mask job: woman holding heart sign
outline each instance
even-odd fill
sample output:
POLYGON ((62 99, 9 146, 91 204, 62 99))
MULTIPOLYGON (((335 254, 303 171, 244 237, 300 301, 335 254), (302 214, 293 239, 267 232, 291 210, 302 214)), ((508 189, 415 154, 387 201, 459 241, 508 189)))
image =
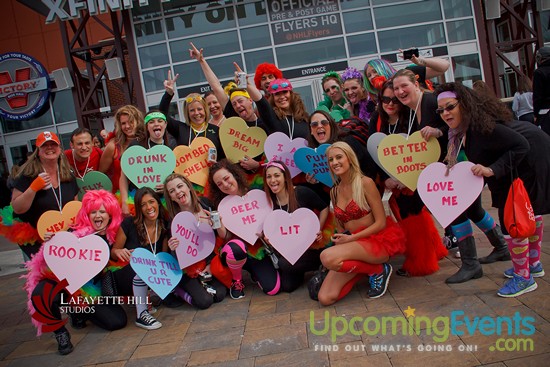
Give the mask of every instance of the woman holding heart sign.
POLYGON ((326 154, 335 184, 330 192, 337 222, 338 233, 333 235, 334 246, 321 252, 321 261, 329 271, 319 291, 318 298, 322 305, 331 305, 346 296, 355 284, 367 274, 369 278, 370 288, 368 292, 369 298, 378 298, 385 294, 392 271, 391 265, 387 262, 391 256, 404 252, 405 234, 390 217, 386 218, 384 207, 377 187, 373 180, 363 175, 360 170, 358 161, 351 147, 345 142, 336 142, 328 148, 326 154))
MULTIPOLYGON (((83 197, 81 210, 77 214, 75 222, 71 230, 78 239, 89 235, 96 234, 108 244, 114 243, 116 234, 122 220, 121 210, 115 197, 112 193, 104 190, 90 190, 83 197)), ((86 327, 86 321, 90 321, 96 325, 108 331, 117 330, 126 326, 127 320, 126 312, 119 304, 93 304, 94 313, 69 313, 72 328, 79 329, 86 327)), ((57 284, 57 278, 48 267, 42 249, 27 265, 29 272, 26 276, 25 288, 29 296, 28 306, 32 316, 38 309, 43 309, 39 306, 35 308, 34 297, 41 299, 47 295, 46 287, 57 284)), ((101 273, 77 291, 72 297, 76 300, 80 297, 90 297, 101 296, 101 290, 98 283, 101 273)), ((54 331, 58 344, 58 352, 63 355, 70 353, 73 349, 68 330, 64 326, 54 331)), ((62 299, 59 293, 51 305, 50 312, 55 319, 61 320, 60 306, 67 306, 69 295, 62 299)), ((32 317, 33 323, 41 333, 43 324, 32 317)), ((48 233, 44 237, 46 242, 53 238, 54 234, 48 233)), ((77 304, 69 304, 74 309, 77 304)))
MULTIPOLYGON (((120 261, 130 262, 133 250, 142 247, 146 249, 150 249, 153 254, 157 254, 157 252, 168 252, 167 235, 167 224, 165 220, 167 216, 158 194, 150 188, 145 187, 137 190, 135 197, 135 201, 137 208, 135 217, 128 217, 124 219, 117 233, 115 243, 111 251, 111 257, 120 261)), ((137 318, 134 325, 147 330, 153 330, 162 327, 162 324, 153 317, 149 312, 146 303, 140 303, 136 305, 137 318)), ((136 274, 132 281, 133 295, 141 300, 146 299, 148 292, 148 285, 136 274)))
MULTIPOLYGON (((279 209, 291 213, 300 208, 306 208, 319 213, 318 215, 321 229, 323 228, 327 219, 329 212, 329 207, 315 192, 304 186, 293 186, 290 171, 281 161, 271 161, 264 166, 264 187, 268 200, 272 205, 274 210, 279 209)), ((281 279, 281 291, 287 292, 291 292, 297 289, 303 283, 305 272, 317 270, 321 264, 320 258, 320 254, 322 250, 327 243, 322 243, 323 239, 322 231, 318 231, 314 244, 304 252, 300 258, 293 265, 283 257, 279 256, 279 271, 281 279)))
MULTIPOLYGON (((462 146, 469 161, 475 164, 471 169, 474 175, 483 176, 490 190, 494 208, 498 208, 499 218, 511 258, 513 267, 505 271, 504 275, 510 278, 498 292, 499 297, 515 297, 534 290, 538 287, 533 277, 542 277, 544 273, 540 259, 543 226, 542 215, 550 213, 550 138, 534 125, 513 121, 512 112, 495 97, 475 92, 459 83, 448 83, 437 87, 438 112, 449 127, 449 151, 448 160, 452 162, 456 156, 450 152, 456 151, 456 147, 462 146), (512 172, 516 173, 523 181, 533 208, 536 227, 535 234, 527 238, 512 238, 504 224, 504 209, 512 181, 512 172)), ((458 274, 463 278, 467 277, 474 278, 481 276, 482 270, 477 259, 476 249, 469 220, 459 224, 463 240, 459 242, 462 264, 458 274)), ((488 257, 497 257, 508 256, 504 249, 496 248, 488 257)))
MULTIPOLYGON (((15 180, 11 203, 15 217, 19 218, 35 229, 42 214, 50 210, 62 211, 64 205, 69 202, 78 199, 78 193, 79 189, 68 162, 61 148, 61 143, 56 133, 45 131, 37 135, 35 151, 30 155, 25 164, 21 167, 15 180)), ((38 252, 41 246, 41 241, 37 239, 36 243, 20 243, 21 248, 29 257, 38 252)), ((36 233, 29 233, 29 237, 36 238, 36 233)))
MULTIPOLYGON (((227 290, 223 284, 215 278, 210 275, 210 256, 205 261, 201 261, 184 269, 185 273, 177 287, 175 289, 173 293, 191 305, 200 309, 207 309, 214 303, 221 302, 225 297, 227 290)), ((176 173, 174 173, 166 178, 164 185, 164 194, 167 199, 167 208, 172 220, 179 212, 191 212, 196 218, 197 222, 203 222, 212 225, 209 213, 203 209, 197 195, 193 189, 192 183, 185 177, 176 173)), ((172 232, 172 236, 168 241, 169 248, 174 252, 180 244, 179 240, 172 232)))
MULTIPOLYGON (((244 285, 242 281, 242 269, 248 270, 265 294, 274 295, 279 292, 281 283, 279 274, 270 258, 261 244, 248 245, 236 235, 226 229, 221 218, 222 225, 218 232, 219 236, 226 242, 219 253, 222 263, 228 267, 232 275, 232 282, 229 293, 232 299, 239 299, 244 297, 244 285)), ((245 173, 241 167, 232 163, 225 158, 212 166, 209 174, 210 198, 216 208, 224 197, 232 195, 243 197, 249 190, 246 183, 245 173)))

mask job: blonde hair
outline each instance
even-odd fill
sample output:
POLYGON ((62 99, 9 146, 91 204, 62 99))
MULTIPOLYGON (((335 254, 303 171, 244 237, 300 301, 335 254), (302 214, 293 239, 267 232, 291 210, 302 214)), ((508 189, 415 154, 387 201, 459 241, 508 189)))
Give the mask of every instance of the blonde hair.
POLYGON ((123 115, 127 115, 129 118, 129 122, 135 125, 135 138, 137 141, 141 141, 145 139, 146 133, 144 118, 142 112, 133 105, 125 105, 117 110, 115 114, 115 143, 119 144, 121 148, 121 153, 125 150, 129 143, 129 140, 126 135, 122 130, 120 118, 123 115))
MULTIPOLYGON (((39 174, 44 172, 44 168, 41 162, 39 157, 38 152, 40 148, 37 147, 34 151, 28 158, 26 162, 22 165, 18 172, 17 177, 22 176, 33 177, 37 177, 39 174)), ((58 159, 58 165, 61 182, 67 182, 72 181, 74 177, 71 172, 71 168, 69 163, 65 155, 61 146, 59 146, 61 153, 58 159)))
POLYGON ((191 125, 188 108, 190 104, 194 102, 198 102, 202 105, 205 112, 205 122, 211 121, 210 120, 210 114, 208 106, 206 100, 200 94, 196 93, 190 93, 185 97, 184 102, 184 115, 185 121, 190 127, 191 125), (186 100, 190 98, 194 99, 189 103, 186 100), (196 98, 199 97, 201 98, 196 98))
MULTIPOLYGON (((349 144, 340 141, 332 144, 326 151, 327 158, 330 151, 336 148, 341 149, 348 159, 350 166, 350 173, 352 192, 352 198, 359 207, 363 210, 369 210, 369 206, 363 187, 362 179, 365 177, 360 168, 357 156, 349 144)), ((341 181, 339 177, 335 175, 331 168, 330 173, 335 184, 331 190, 331 199, 333 199, 333 204, 336 205, 335 201, 337 188, 341 181)))

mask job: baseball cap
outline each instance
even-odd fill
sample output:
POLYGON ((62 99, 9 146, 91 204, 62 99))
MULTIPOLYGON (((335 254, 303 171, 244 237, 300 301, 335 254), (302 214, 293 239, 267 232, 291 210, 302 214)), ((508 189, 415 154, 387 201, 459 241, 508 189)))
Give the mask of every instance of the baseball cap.
POLYGON ((287 79, 282 78, 280 79, 276 79, 271 82, 267 91, 271 94, 273 94, 285 91, 292 91, 293 88, 291 84, 287 79))
POLYGON ((37 147, 41 147, 45 142, 49 141, 53 141, 59 145, 61 145, 58 137, 55 133, 48 131, 44 131, 38 135, 36 141, 36 145, 37 147))

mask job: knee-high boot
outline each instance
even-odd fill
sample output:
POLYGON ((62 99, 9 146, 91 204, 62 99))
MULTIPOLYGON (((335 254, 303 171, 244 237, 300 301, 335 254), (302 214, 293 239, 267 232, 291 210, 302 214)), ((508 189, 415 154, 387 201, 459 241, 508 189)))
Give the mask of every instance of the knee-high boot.
POLYGON ((490 254, 485 257, 479 258, 479 262, 482 264, 486 264, 493 263, 497 261, 506 261, 511 260, 511 256, 509 252, 506 240, 505 240, 499 225, 496 225, 494 228, 486 232, 485 233, 489 241, 494 248, 490 254))
POLYGON ((469 236, 458 242, 458 245, 461 256, 462 265, 458 272, 446 279, 446 283, 452 284, 455 283, 462 283, 472 279, 476 279, 482 277, 483 273, 481 265, 477 258, 477 254, 474 236, 469 236))

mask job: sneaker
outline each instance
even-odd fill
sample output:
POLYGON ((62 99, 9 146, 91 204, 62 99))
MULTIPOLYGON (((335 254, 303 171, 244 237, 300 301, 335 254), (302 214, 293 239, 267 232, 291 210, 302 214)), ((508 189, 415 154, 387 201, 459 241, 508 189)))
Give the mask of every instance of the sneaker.
POLYGON ((233 280, 229 292, 232 299, 237 299, 244 298, 245 296, 244 289, 244 285, 241 280, 233 280))
POLYGON ((58 350, 59 354, 63 355, 67 355, 73 351, 73 346, 70 339, 70 335, 68 331, 66 330, 59 333, 56 333, 55 336, 58 343, 58 350))
POLYGON ((537 284, 534 280, 532 275, 528 280, 514 273, 512 278, 507 281, 503 287, 499 290, 497 294, 502 297, 515 297, 531 291, 533 291, 537 288, 537 284))
POLYGON ((136 319, 135 324, 137 326, 144 329, 149 330, 153 330, 158 329, 162 327, 162 324, 158 321, 146 310, 141 313, 140 317, 136 319))
POLYGON ((169 308, 176 308, 182 306, 185 302, 179 297, 173 293, 169 293, 162 301, 163 305, 169 308))
POLYGON ((379 298, 385 294, 388 286, 390 277, 392 273, 392 265, 385 263, 383 266, 383 273, 373 275, 369 277, 370 288, 367 294, 368 294, 369 298, 379 298))
MULTIPOLYGON (((538 262, 540 263, 538 265, 533 267, 534 266, 529 265, 529 267, 530 275, 534 278, 542 277, 546 274, 545 273, 544 269, 542 267, 542 263, 538 262)), ((515 269, 511 268, 504 271, 504 276, 508 278, 513 278, 514 272, 514 270, 515 269)))

